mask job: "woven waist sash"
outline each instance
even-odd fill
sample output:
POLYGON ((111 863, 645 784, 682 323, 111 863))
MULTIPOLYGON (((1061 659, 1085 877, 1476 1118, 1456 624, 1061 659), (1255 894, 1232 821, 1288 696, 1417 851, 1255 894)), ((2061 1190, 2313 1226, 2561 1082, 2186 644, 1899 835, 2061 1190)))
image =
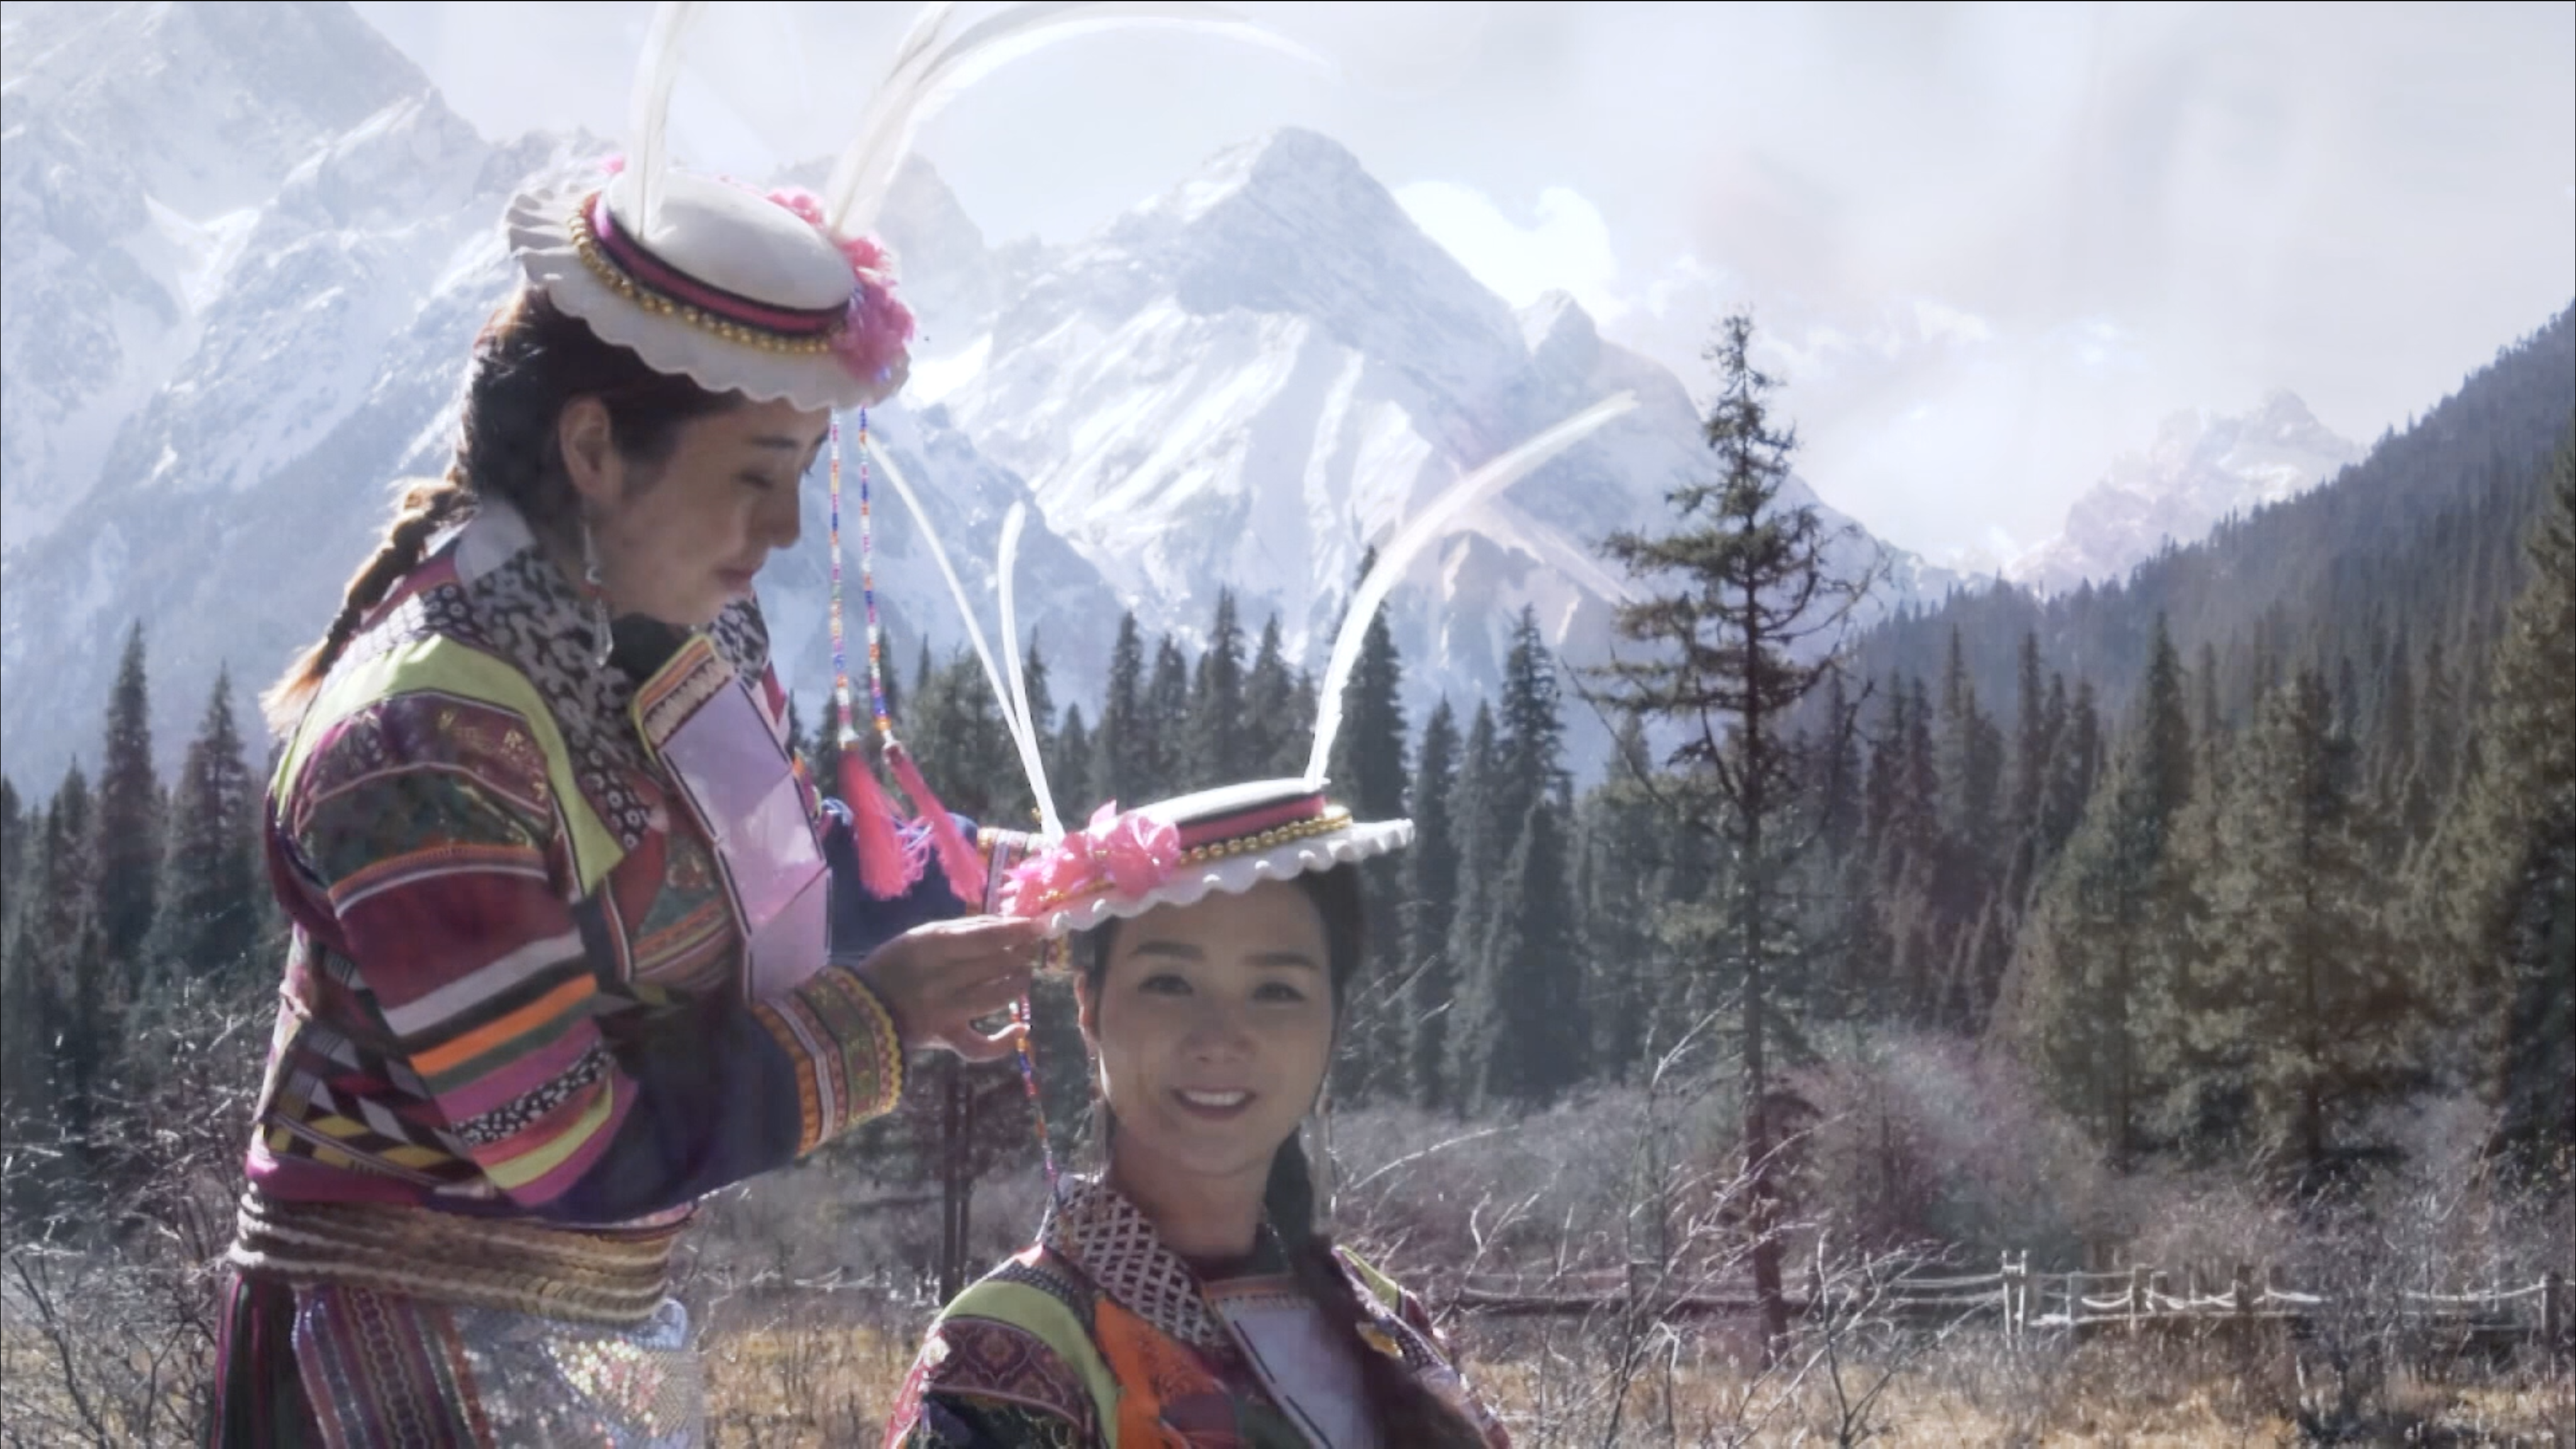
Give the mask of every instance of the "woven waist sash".
POLYGON ((685 1219, 662 1226, 632 1229, 570 1229, 510 1220, 472 1218, 401 1205, 280 1202, 252 1190, 242 1197, 228 1262, 241 1271, 300 1286, 347 1286, 465 1306, 495 1308, 585 1324, 632 1328, 648 1320, 668 1293, 670 1261, 685 1219))

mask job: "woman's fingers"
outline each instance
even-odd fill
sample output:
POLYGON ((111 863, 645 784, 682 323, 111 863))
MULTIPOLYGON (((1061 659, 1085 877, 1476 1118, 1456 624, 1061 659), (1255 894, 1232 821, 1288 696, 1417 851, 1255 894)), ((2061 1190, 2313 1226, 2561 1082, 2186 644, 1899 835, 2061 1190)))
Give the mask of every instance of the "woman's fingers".
POLYGON ((970 1024, 962 1026, 947 1039, 947 1045, 966 1061, 973 1063, 984 1063, 999 1060, 1011 1054, 1024 1034, 1024 1028, 1014 1023, 991 1034, 976 1029, 970 1024))
POLYGON ((1027 994, 1045 931, 1037 920, 981 915, 920 926, 885 944, 858 968, 860 975, 885 999, 908 1046, 944 1045, 971 1061, 987 1061, 1009 1052, 1017 1036, 1010 1030, 991 1036, 973 1029, 972 1021, 1004 1011, 1027 994))

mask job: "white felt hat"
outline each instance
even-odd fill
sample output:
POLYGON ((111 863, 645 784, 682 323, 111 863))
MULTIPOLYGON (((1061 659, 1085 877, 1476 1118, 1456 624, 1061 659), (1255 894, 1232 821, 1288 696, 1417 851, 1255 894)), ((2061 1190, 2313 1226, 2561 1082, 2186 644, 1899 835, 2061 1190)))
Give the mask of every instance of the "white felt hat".
POLYGON ((648 208, 634 166, 599 187, 523 193, 510 204, 504 226, 528 281, 610 343, 631 349, 656 371, 688 377, 712 391, 741 393, 755 401, 785 400, 800 408, 844 410, 878 403, 899 389, 907 376, 911 317, 891 295, 892 277, 873 243, 840 241, 794 205, 794 192, 774 198, 737 184, 674 170, 663 171, 648 208))
POLYGON ((1163 905, 1191 905, 1212 893, 1239 894, 1266 880, 1281 880, 1363 861, 1407 845, 1414 833, 1411 821, 1360 822, 1329 801, 1322 789, 1299 778, 1244 783, 1185 795, 1119 812, 1104 809, 1085 830, 1068 833, 1014 869, 1002 906, 1009 914, 1044 917, 1051 937, 1091 928, 1112 917, 1132 918, 1163 905))

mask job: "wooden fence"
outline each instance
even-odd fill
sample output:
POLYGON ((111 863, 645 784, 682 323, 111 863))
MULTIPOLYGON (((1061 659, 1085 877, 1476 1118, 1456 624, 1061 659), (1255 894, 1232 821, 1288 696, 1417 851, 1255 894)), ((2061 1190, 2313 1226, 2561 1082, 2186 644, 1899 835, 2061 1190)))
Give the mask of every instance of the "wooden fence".
MULTIPOLYGON (((2025 1254, 2005 1254, 1994 1273, 1950 1276, 1907 1275, 1876 1283, 1822 1290, 1814 1281, 1784 1295, 1792 1316, 1811 1316, 1820 1302, 1842 1311, 1924 1326, 1945 1326, 1990 1318, 2009 1340, 2039 1333, 2143 1334, 2277 1325, 2297 1332, 2335 1304, 2324 1296, 2284 1288, 2277 1271, 2236 1267, 2222 1290, 2194 1270, 2178 1284, 2168 1272, 2140 1266, 2109 1273, 2033 1274, 2025 1254)), ((1748 1282, 1669 1288, 1648 1263, 1628 1268, 1545 1275, 1469 1275, 1444 1297, 1458 1312, 1497 1317, 1581 1317, 1641 1309, 1662 1317, 1749 1315, 1759 1307, 1748 1282)), ((2399 1322, 2466 1342, 2510 1343, 2537 1341, 2567 1353, 2576 1334, 2576 1307, 2566 1274, 2555 1271, 2530 1284, 2453 1293, 2404 1292, 2393 1306, 2399 1322)))

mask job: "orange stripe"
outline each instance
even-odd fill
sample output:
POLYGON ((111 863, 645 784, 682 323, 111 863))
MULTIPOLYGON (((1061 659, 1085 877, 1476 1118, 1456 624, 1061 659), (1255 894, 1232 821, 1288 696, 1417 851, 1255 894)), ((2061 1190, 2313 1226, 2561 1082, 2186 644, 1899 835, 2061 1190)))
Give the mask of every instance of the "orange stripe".
POLYGON ((595 994, 595 981, 586 974, 568 981, 534 1002, 465 1035, 412 1057, 413 1068, 423 1076, 434 1076, 566 1013, 570 1008, 595 994))

